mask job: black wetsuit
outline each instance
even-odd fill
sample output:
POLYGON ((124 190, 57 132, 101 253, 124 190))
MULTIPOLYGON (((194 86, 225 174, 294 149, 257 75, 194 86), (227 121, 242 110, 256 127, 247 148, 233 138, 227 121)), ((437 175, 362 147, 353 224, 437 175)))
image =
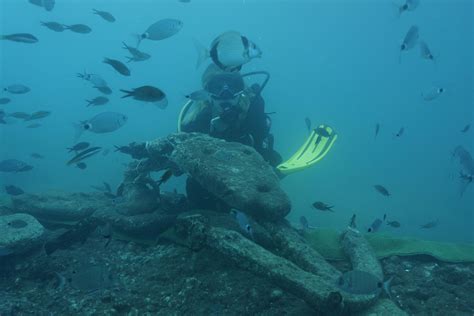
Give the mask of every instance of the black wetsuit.
MULTIPOLYGON (((259 93, 255 93, 251 100, 246 118, 238 126, 231 126, 224 132, 219 134, 211 133, 211 123, 212 115, 210 107, 206 107, 203 111, 201 111, 193 121, 182 127, 182 131, 187 132, 199 132, 208 134, 215 137, 252 146, 271 166, 275 167, 282 162, 281 156, 273 149, 273 136, 270 132, 270 124, 271 120, 265 112, 265 101, 259 93)), ((219 201, 204 189, 192 178, 188 178, 186 187, 188 198, 192 207, 211 209, 219 208, 219 201)), ((258 92, 258 87, 252 87, 254 92, 258 92)))

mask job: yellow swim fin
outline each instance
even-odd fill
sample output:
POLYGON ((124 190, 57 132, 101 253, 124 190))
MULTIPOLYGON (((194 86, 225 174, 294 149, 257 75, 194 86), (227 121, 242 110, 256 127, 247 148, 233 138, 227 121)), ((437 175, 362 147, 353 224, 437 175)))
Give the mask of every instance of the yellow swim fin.
POLYGON ((335 133, 334 129, 327 125, 321 125, 313 130, 306 141, 291 158, 277 166, 277 168, 282 174, 287 175, 307 168, 320 161, 329 151, 337 138, 337 134, 335 133))

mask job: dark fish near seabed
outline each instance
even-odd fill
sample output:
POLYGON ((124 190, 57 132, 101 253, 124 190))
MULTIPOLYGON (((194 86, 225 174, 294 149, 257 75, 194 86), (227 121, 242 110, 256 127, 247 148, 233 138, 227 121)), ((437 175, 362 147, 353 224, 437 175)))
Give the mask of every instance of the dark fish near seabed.
POLYGON ((253 230, 248 217, 246 214, 236 209, 231 209, 231 214, 233 215, 241 229, 243 230, 245 234, 249 236, 253 239, 253 230))
POLYGON ((93 13, 99 16, 105 20, 112 23, 116 21, 115 17, 110 13, 105 11, 101 11, 94 9, 93 8, 93 13))
POLYGON ((376 138, 379 132, 380 128, 380 124, 378 122, 375 126, 375 134, 374 139, 376 138))
POLYGON ((49 116, 52 113, 49 111, 38 111, 33 113, 29 116, 29 117, 25 119, 25 121, 29 121, 34 120, 41 119, 49 116))
POLYGON ((378 231, 382 224, 386 219, 386 214, 384 214, 383 219, 378 219, 380 218, 375 219, 371 225, 368 229, 367 231, 370 233, 371 232, 376 232, 378 231))
POLYGON ((65 29, 77 33, 83 34, 87 34, 91 32, 92 30, 89 26, 82 24, 76 24, 72 25, 64 25, 65 29))
POLYGON ((399 228, 401 225, 398 221, 387 221, 387 225, 395 228, 399 228))
POLYGON ((181 30, 183 26, 183 22, 179 20, 175 19, 162 19, 149 26, 145 32, 138 36, 138 40, 137 47, 138 47, 143 39, 146 39, 156 41, 165 39, 175 35, 181 30))
POLYGON ((36 153, 32 153, 31 155, 30 153, 30 157, 37 159, 43 159, 44 157, 40 154, 36 153))
POLYGON ((368 272, 356 270, 352 270, 345 273, 337 280, 337 287, 346 292, 357 295, 375 295, 377 296, 381 294, 383 290, 386 292, 389 297, 391 296, 390 291, 390 285, 392 278, 385 282, 383 282, 376 277, 372 274, 368 272))
POLYGON ((474 175, 474 161, 469 151, 467 151, 464 147, 460 146, 458 146, 454 149, 453 156, 454 158, 458 158, 460 164, 463 171, 467 174, 474 175))
POLYGON ((24 94, 30 92, 31 90, 30 88, 22 84, 13 84, 4 88, 3 90, 12 94, 24 94))
POLYGON ((420 225, 420 228, 426 229, 430 229, 436 227, 438 224, 438 220, 434 221, 432 221, 422 225, 420 225))
POLYGON ((52 21, 50 22, 40 22, 42 26, 44 26, 49 29, 56 32, 62 32, 66 29, 64 25, 57 22, 52 22, 52 21))
POLYGON ((209 56, 214 63, 214 64, 225 71, 239 71, 243 65, 255 58, 259 58, 262 56, 262 52, 255 43, 251 41, 246 37, 235 31, 229 31, 224 33, 223 33, 214 39, 209 50, 204 47, 197 42, 195 42, 196 49, 198 50, 198 54, 197 69, 209 56))
POLYGON ((23 112, 15 112, 8 114, 9 117, 13 117, 18 119, 22 119, 24 120, 30 117, 30 114, 23 112))
POLYGON ((318 202, 314 202, 312 205, 314 208, 322 211, 326 211, 335 212, 331 209, 335 206, 330 206, 327 204, 323 202, 317 201, 318 202))
POLYGON ((91 100, 86 100, 86 102, 88 102, 87 106, 97 106, 104 105, 109 102, 109 99, 106 97, 100 96, 95 98, 91 100))
POLYGON ((131 62, 132 61, 137 62, 144 61, 150 58, 152 56, 148 54, 141 51, 136 48, 128 46, 125 42, 122 42, 124 46, 123 48, 128 50, 132 57, 125 57, 128 59, 127 63, 131 62))
POLYGON ((38 128, 42 126, 42 125, 38 123, 32 123, 34 124, 30 124, 25 127, 27 128, 31 128, 29 129, 38 128))
POLYGON ((83 162, 80 162, 75 165, 80 169, 83 170, 87 168, 87 164, 83 162))
POLYGON ((80 142, 69 148, 65 148, 70 151, 69 152, 69 153, 75 151, 80 151, 85 149, 89 147, 90 145, 90 143, 86 142, 80 142))
POLYGON ((461 131, 463 133, 467 133, 465 132, 469 131, 470 127, 470 124, 467 124, 461 131))
POLYGON ((388 197, 388 196, 392 195, 389 192, 384 186, 380 185, 376 185, 372 186, 374 187, 376 191, 383 195, 388 197))
POLYGON ((14 159, 5 159, 7 160, 0 161, 0 172, 8 172, 12 173, 25 172, 33 169, 33 166, 29 165, 26 163, 20 160, 14 159))
POLYGON ((0 98, 0 105, 4 105, 10 103, 11 101, 11 99, 7 98, 0 98))
POLYGON ((5 192, 10 195, 13 196, 17 196, 21 195, 25 193, 22 189, 16 186, 12 185, 6 185, 5 188, 5 192))
POLYGON ((103 63, 109 64, 110 65, 118 72, 124 76, 130 76, 131 73, 129 69, 126 65, 119 61, 114 59, 104 58, 103 63))
POLYGON ((140 86, 142 87, 135 88, 131 90, 119 90, 125 93, 125 95, 121 97, 123 98, 131 97, 136 100, 146 102, 153 103, 162 109, 166 107, 168 103, 166 95, 163 91, 158 88, 151 86, 140 86))
POLYGON ((68 280, 71 287, 84 293, 92 293, 98 291, 104 290, 112 286, 113 283, 110 272, 108 270, 105 266, 95 266, 85 265, 77 269, 74 269, 67 275, 66 280, 68 280))
POLYGON ((307 116, 305 119, 305 124, 309 134, 310 132, 311 134, 311 129, 312 125, 311 121, 307 116))
POLYGON ((24 33, 17 33, 13 34, 5 35, 0 35, 0 40, 7 40, 17 42, 26 43, 30 43, 30 44, 39 42, 38 41, 38 39, 34 36, 32 34, 24 33))
POLYGON ((173 171, 170 169, 169 169, 165 171, 161 177, 157 182, 158 187, 159 186, 164 183, 168 181, 171 177, 173 175, 173 171))
POLYGON ((400 128, 400 129, 397 134, 394 135, 397 137, 401 137, 403 135, 404 131, 404 127, 400 128))
POLYGON ((102 148, 100 147, 91 147, 87 149, 84 149, 86 150, 80 152, 67 162, 66 165, 76 164, 76 165, 81 161, 86 159, 98 153, 99 153, 102 148))

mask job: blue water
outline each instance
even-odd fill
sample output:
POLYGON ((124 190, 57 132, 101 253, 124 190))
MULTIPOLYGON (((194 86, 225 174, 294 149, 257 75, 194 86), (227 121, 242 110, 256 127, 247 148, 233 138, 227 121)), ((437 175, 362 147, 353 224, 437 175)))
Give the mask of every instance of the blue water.
MULTIPOLYGON (((39 43, 31 45, 0 40, 0 82, 2 86, 20 82, 32 88, 30 93, 11 97, 12 103, 0 107, 6 112, 48 110, 54 114, 45 119, 41 128, 28 130, 20 119, 0 126, 0 159, 17 158, 36 166, 30 173, 1 174, 0 185, 14 184, 33 194, 55 190, 76 192, 91 190, 90 186, 106 181, 116 186, 120 183, 128 157, 120 154, 98 155, 90 159, 86 170, 65 166, 70 157, 64 149, 72 145, 74 134, 73 123, 88 119, 103 111, 114 111, 126 114, 130 118, 125 126, 114 133, 99 135, 85 132, 81 139, 105 148, 158 138, 176 131, 176 121, 186 93, 200 89, 200 77, 205 66, 195 70, 197 55, 193 42, 197 40, 207 46, 219 34, 228 30, 237 30, 256 43, 263 50, 263 56, 244 66, 243 71, 268 70, 272 77, 263 94, 268 112, 277 112, 272 117, 277 150, 287 159, 308 136, 303 118, 309 117, 314 125, 324 123, 336 128, 339 138, 327 157, 312 168, 285 178, 281 184, 292 200, 293 209, 288 219, 295 223, 302 214, 315 226, 345 227, 351 215, 356 212, 360 227, 368 227, 374 219, 386 213, 389 220, 399 220, 402 228, 383 227, 384 232, 436 240, 473 242, 474 184, 460 198, 458 183, 459 164, 451 159, 451 151, 459 144, 474 154, 474 129, 464 134, 459 131, 473 121, 473 1, 423 1, 415 11, 396 16, 392 1, 216 1, 193 0, 186 4, 175 0, 151 1, 58 1, 53 11, 48 12, 25 1, 3 0, 0 4, 0 34, 27 32, 39 37, 39 43), (134 43, 133 34, 141 33, 151 24, 162 18, 175 18, 184 21, 184 28, 175 36, 159 42, 144 41, 139 48, 153 56, 149 61, 129 64, 133 75, 124 78, 101 61, 105 57, 125 60, 121 42, 134 43), (166 110, 120 97, 119 89, 129 89, 146 84, 154 85, 166 92, 170 103, 166 110), (77 77, 75 73, 85 71, 102 75, 114 91, 110 103, 102 107, 86 107, 86 100, 101 94, 77 77), (436 65, 420 57, 418 47, 403 54, 399 63, 399 46, 410 25, 419 25, 421 38, 427 42, 437 58, 436 65), (56 33, 40 26, 40 21, 55 21, 66 24, 83 23, 94 29, 90 34, 56 33), (432 102, 424 102, 420 94, 434 85, 443 86, 447 92, 432 102), (322 213, 310 207, 315 200, 335 205, 335 213, 322 213), (118 19, 116 23, 108 23, 92 13, 92 8, 109 11, 118 19), (390 198, 383 197, 372 188, 373 184, 382 184, 392 193, 390 198), (420 230, 419 225, 438 219, 440 225, 430 230, 420 230), (44 160, 34 160, 29 156, 34 151, 46 156, 44 160), (374 140, 375 123, 381 124, 380 135, 374 140), (406 134, 399 138, 393 136, 403 126, 406 134)), ((163 189, 184 191, 184 176, 165 183, 163 189)))

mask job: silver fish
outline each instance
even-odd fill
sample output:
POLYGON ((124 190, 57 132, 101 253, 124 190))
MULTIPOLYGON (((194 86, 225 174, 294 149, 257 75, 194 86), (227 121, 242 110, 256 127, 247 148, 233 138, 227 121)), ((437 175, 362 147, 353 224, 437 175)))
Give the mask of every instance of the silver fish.
POLYGON ((104 94, 109 95, 113 92, 112 91, 111 88, 107 86, 103 86, 99 87, 95 86, 94 88, 98 89, 98 90, 104 94))
POLYGON ((430 229, 436 227, 438 224, 438 220, 434 220, 436 221, 432 221, 422 225, 420 225, 420 228, 426 229, 430 229))
POLYGON ((202 90, 198 90, 191 93, 185 96, 187 98, 194 101, 201 101, 208 100, 209 98, 209 92, 203 89, 202 90))
POLYGON ((382 224, 386 219, 386 214, 384 214, 383 219, 378 219, 380 218, 375 219, 371 225, 368 229, 367 231, 370 233, 371 232, 376 232, 378 231, 382 224))
POLYGON ((434 57, 431 51, 425 41, 420 41, 419 46, 420 44, 420 54, 421 58, 429 60, 435 61, 434 57))
POLYGON ((88 74, 88 73, 84 71, 84 73, 77 73, 77 77, 78 77, 85 80, 90 82, 95 88, 105 87, 109 87, 108 86, 107 82, 99 75, 97 74, 88 74))
POLYGON ((30 88, 22 84, 13 84, 4 88, 4 91, 8 92, 12 94, 24 94, 30 92, 31 90, 30 88))
POLYGON ((165 39, 173 36, 181 30, 183 26, 183 22, 179 20, 175 19, 163 19, 156 22, 149 26, 145 32, 138 36, 138 41, 137 48, 143 39, 146 39, 156 41, 165 39))
POLYGON ((419 37, 419 30, 417 26, 413 24, 407 32, 400 46, 399 63, 401 60, 401 53, 405 51, 407 51, 414 48, 418 41, 419 37))
POLYGON ((240 227, 245 234, 249 236, 253 239, 253 230, 251 225, 249 219, 246 214, 238 210, 232 208, 231 212, 240 227))
POLYGON ((27 43, 33 44, 38 42, 38 40, 34 35, 27 33, 13 33, 15 34, 1 35, 0 36, 0 40, 7 40, 16 42, 27 43))
POLYGON ((97 134, 108 133, 113 132, 124 126, 128 119, 126 115, 120 113, 114 112, 104 112, 94 116, 90 119, 82 122, 76 125, 76 141, 84 131, 89 131, 97 134))
POLYGON ((114 59, 104 58, 103 63, 109 64, 111 66, 118 72, 124 76, 130 76, 131 73, 129 69, 126 65, 119 61, 114 59))
POLYGON ((198 51, 197 69, 209 56, 215 64, 224 71, 233 71, 240 70, 242 66, 255 58, 260 58, 263 52, 258 48, 256 44, 251 41, 246 37, 235 31, 229 31, 220 35, 212 42, 209 50, 204 47, 197 42, 195 44, 198 51))
POLYGON ((445 89, 441 87, 432 87, 427 91, 422 93, 422 96, 423 100, 428 102, 436 99, 442 94, 445 92, 445 89))
POLYGON ((417 8, 419 4, 419 0, 406 0, 406 2, 402 5, 398 6, 398 12, 400 16, 403 12, 409 11, 413 11, 417 8))
POLYGON ((93 8, 93 13, 100 16, 102 18, 107 21, 112 23, 116 21, 115 17, 110 13, 105 11, 101 11, 94 9, 93 8))
POLYGON ((392 278, 385 282, 383 282, 376 277, 372 274, 368 272, 357 270, 353 270, 345 273, 337 280, 337 287, 345 292, 357 295, 380 295, 384 289, 390 297, 390 285, 392 278))

